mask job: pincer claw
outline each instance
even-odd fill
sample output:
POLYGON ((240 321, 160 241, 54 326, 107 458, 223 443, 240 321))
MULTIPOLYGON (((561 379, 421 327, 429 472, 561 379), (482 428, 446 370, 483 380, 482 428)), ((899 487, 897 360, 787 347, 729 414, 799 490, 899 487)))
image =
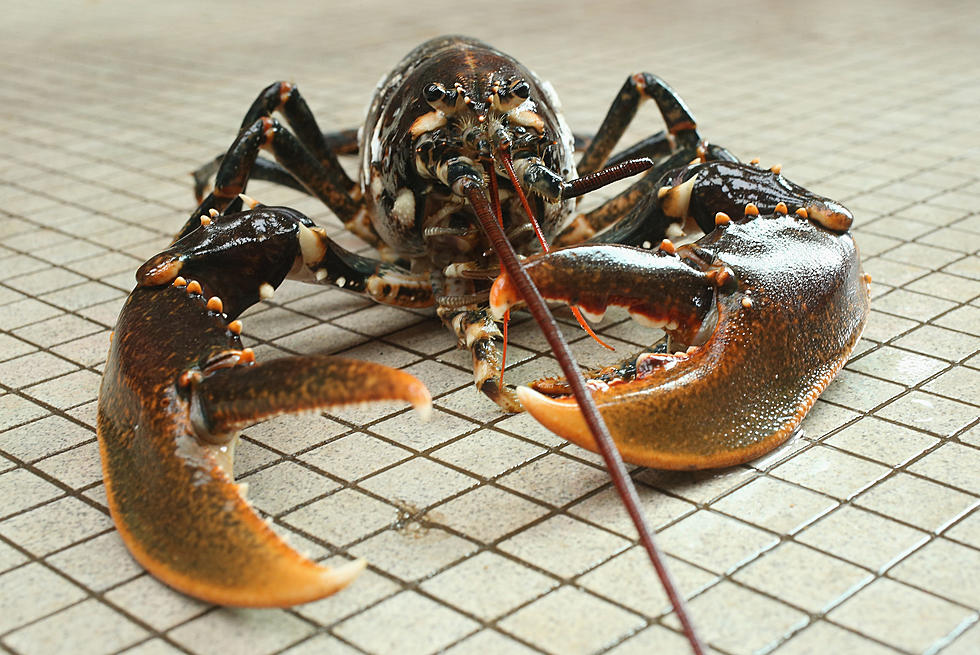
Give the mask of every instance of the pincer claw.
MULTIPOLYGON (((715 222, 717 204, 703 201, 715 191, 709 170, 703 187, 688 188, 683 213, 700 201, 704 206, 697 222, 709 221, 713 229, 694 244, 651 251, 624 246, 600 244, 568 247, 526 261, 527 271, 546 299, 564 302, 600 316, 612 305, 625 307, 636 321, 666 330, 671 352, 641 354, 592 373, 594 398, 626 462, 664 469, 695 469, 731 466, 763 455, 788 439, 851 353, 865 324, 869 305, 867 285, 851 235, 826 226, 824 217, 784 211, 785 204, 741 214, 737 220, 715 222)), ((526 409, 547 428, 586 448, 596 449, 576 404, 554 380, 519 388, 516 393, 526 409)), ((495 312, 501 313, 518 301, 506 280, 497 279, 491 301, 495 312)), ((740 176, 764 175, 739 169, 740 176)))

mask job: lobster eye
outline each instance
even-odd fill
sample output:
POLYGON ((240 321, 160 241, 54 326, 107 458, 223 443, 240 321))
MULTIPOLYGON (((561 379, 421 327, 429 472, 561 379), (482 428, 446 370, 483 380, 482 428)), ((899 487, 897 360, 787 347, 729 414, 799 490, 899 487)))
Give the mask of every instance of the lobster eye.
POLYGON ((530 87, 527 82, 522 80, 514 85, 511 89, 511 92, 515 95, 523 99, 527 99, 530 94, 530 87))
POLYGON ((436 83, 431 83, 423 89, 423 97, 427 102, 432 103, 437 102, 443 98, 446 94, 445 89, 440 85, 436 83))

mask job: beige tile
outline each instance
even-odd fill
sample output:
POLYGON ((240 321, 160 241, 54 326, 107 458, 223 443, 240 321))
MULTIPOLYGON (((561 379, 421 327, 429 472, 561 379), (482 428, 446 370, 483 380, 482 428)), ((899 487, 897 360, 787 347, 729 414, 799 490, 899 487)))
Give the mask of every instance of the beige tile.
POLYGON ((645 622, 642 618, 579 590, 562 586, 556 591, 522 609, 499 622, 502 629, 548 652, 566 653, 570 654, 595 652, 613 644, 623 637, 643 626, 645 622))
POLYGON ((88 588, 97 591, 102 591, 123 581, 134 577, 143 571, 142 567, 133 560, 123 543, 118 532, 114 531, 85 541, 47 557, 49 563, 88 588))
POLYGON ((435 652, 476 630, 479 625, 463 615, 412 591, 406 591, 380 603, 338 625, 335 629, 335 634, 369 652, 399 652, 407 655, 435 652), (385 626, 382 631, 377 628, 381 625, 385 626))
POLYGON ((786 541, 775 549, 768 552, 736 573, 733 579, 796 606, 811 614, 821 614, 836 605, 872 580, 872 575, 866 571, 802 545, 786 541))
POLYGON ((636 476, 637 480, 694 503, 709 504, 741 486, 758 475, 756 471, 741 467, 727 469, 687 472, 671 471, 662 471, 651 469, 641 469, 636 476))
POLYGON ((881 513, 930 531, 938 531, 979 503, 975 497, 904 473, 899 473, 867 491, 855 500, 855 504, 881 513))
POLYGON ((174 590, 147 574, 144 575, 113 589, 105 594, 105 598, 120 607, 125 607, 128 612, 160 632, 164 632, 173 627, 205 612, 211 606, 174 590))
MULTIPOLYGON (((693 651, 686 637, 660 625, 653 625, 648 628, 630 637, 608 652, 612 655, 642 655, 655 652, 659 655, 685 655, 693 651)), ((706 653, 717 655, 718 651, 705 645, 706 653)))
MULTIPOLYGON (((631 539, 637 538, 637 529, 626 511, 622 501, 614 488, 608 488, 567 509, 568 513, 577 517, 597 524, 631 539)), ((642 511, 646 520, 652 529, 657 530, 683 516, 695 511, 695 506, 639 483, 636 488, 642 511)))
POLYGON ((155 638, 143 642, 122 652, 126 655, 177 655, 183 652, 176 647, 171 645, 160 638, 155 638))
POLYGON ((949 436, 976 420, 978 408, 918 391, 913 391, 876 412, 877 415, 923 430, 945 436, 949 436))
POLYGON ((877 580, 828 614, 830 620, 900 649, 922 652, 928 649, 972 619, 970 611, 897 582, 883 578, 877 580))
POLYGON ((423 590, 449 604, 487 621, 491 621, 558 586, 558 581, 502 556, 488 552, 482 552, 424 582, 420 585, 423 590))
POLYGON ((477 548, 476 544, 451 534, 440 528, 424 526, 413 521, 385 531, 353 546, 352 553, 356 556, 365 558, 373 565, 384 571, 407 581, 414 581, 429 576, 474 552, 477 548))
POLYGON ((410 457, 410 452, 371 436, 361 433, 352 433, 306 453, 301 457, 304 461, 326 472, 347 480, 356 480, 410 457))
POLYGON ((514 531, 542 516, 548 512, 547 508, 495 487, 482 486, 468 492, 448 502, 430 509, 426 516, 430 520, 447 526, 479 541, 490 542, 514 531))
POLYGON ((0 475, 0 497, 4 498, 3 508, 0 512, 0 518, 4 518, 62 495, 63 491, 43 478, 25 469, 15 469, 0 475))
POLYGON ((332 655, 356 655, 360 652, 355 648, 344 643, 338 639, 328 634, 319 634, 296 645, 283 651, 281 651, 282 655, 317 655, 323 653, 329 653, 332 655))
POLYGON ((970 607, 980 607, 980 589, 972 581, 977 580, 980 575, 980 553, 975 549, 939 538, 922 547, 890 570, 889 577, 931 592, 937 595, 970 607))
MULTIPOLYGON (((673 610, 668 597, 645 549, 640 546, 635 546, 579 578, 578 584, 598 595, 622 605, 645 616, 655 617, 673 610)), ((665 563, 671 574, 679 593, 688 599, 717 580, 718 576, 667 555, 665 563)))
POLYGON ((821 445, 817 445, 812 448, 795 456, 790 460, 772 470, 772 475, 801 485, 839 499, 847 499, 872 485, 889 473, 889 468, 821 445))
POLYGON ((485 629, 451 647, 445 651, 446 655, 481 655, 492 652, 496 655, 532 655, 538 651, 532 649, 511 638, 491 629, 485 629))
POLYGON ((0 573, 4 572, 18 566, 27 560, 27 556, 22 553, 18 550, 4 543, 0 543, 0 573))
POLYGON ((433 452, 432 456, 438 459, 470 471, 486 478, 493 478, 517 467, 546 452, 542 447, 490 430, 480 430, 433 452))
POLYGON ((79 489, 102 481, 102 470, 98 444, 94 440, 89 442, 56 455, 40 460, 35 464, 39 470, 57 479, 75 489, 79 489))
POLYGON ((409 507, 409 511, 417 511, 478 484, 477 479, 426 459, 415 458, 364 480, 361 485, 364 489, 383 495, 409 507))
POLYGON ((821 655, 825 653, 860 653, 864 655, 893 655, 900 652, 870 640, 825 621, 817 621, 793 637, 774 651, 779 655, 821 655))
POLYGON ((52 655, 85 655, 108 654, 135 643, 148 636, 147 631, 112 609, 94 599, 90 599, 19 630, 5 637, 4 641, 18 651, 27 654, 52 655))
POLYGON ((20 388, 74 371, 78 369, 76 365, 44 352, 37 352, 13 359, 8 360, 0 365, 0 379, 6 385, 12 388, 20 388))
POLYGON ((774 546, 779 541, 777 536, 715 512, 701 510, 660 532, 658 537, 661 547, 670 554, 717 573, 725 573, 752 559, 762 552, 774 546))
POLYGON ((286 461, 246 476, 240 477, 238 482, 248 484, 246 496, 249 501, 265 513, 277 515, 311 499, 338 489, 339 484, 296 463, 286 461))
POLYGON ((249 652, 261 655, 274 653, 311 634, 315 629, 304 621, 283 610, 219 608, 172 630, 167 635, 190 652, 203 654, 213 652, 215 644, 220 644, 223 651, 249 652))
POLYGON ((629 547, 630 543, 625 539, 566 516, 558 515, 545 520, 499 543, 500 550, 557 575, 566 578, 577 575, 599 564, 629 547))
POLYGON ((40 555, 46 554, 108 529, 112 526, 110 518, 104 514, 75 498, 69 497, 54 501, 32 510, 0 522, 0 533, 35 554, 40 555))
POLYGON ((980 624, 976 623, 965 630, 961 635, 957 637, 953 643, 942 651, 943 655, 969 655, 976 652, 980 647, 980 624))
POLYGON ((476 424, 435 408, 431 421, 425 425, 424 429, 420 429, 417 417, 410 413, 397 416, 377 423, 371 427, 372 432, 388 438, 405 447, 420 451, 425 451, 476 428, 476 424))
MULTIPOLYGON (((345 588, 342 592, 323 599, 295 607, 294 611, 306 618, 322 625, 329 625, 358 612, 382 599, 392 595, 402 589, 401 585, 384 576, 369 569, 363 571, 352 584, 345 588)), ((340 557, 330 559, 322 563, 331 566, 338 566, 349 560, 340 557)))
POLYGON ((980 482, 977 478, 977 472, 980 468, 980 450, 972 447, 950 442, 945 444, 916 462, 907 469, 911 472, 919 474, 938 482, 942 482, 975 494, 980 493, 980 482))
POLYGON ((930 325, 924 325, 895 341, 894 345, 919 352, 926 353, 952 361, 961 361, 976 352, 980 347, 980 337, 930 325))
POLYGON ((5 593, 0 596, 0 630, 6 633, 86 597, 84 591, 64 578, 38 563, 30 563, 1 575, 0 584, 5 589, 16 589, 19 593, 5 593))
MULTIPOLYGON (((980 372, 960 366, 953 368, 921 387, 926 391, 976 405, 980 400, 980 372)), ((980 416, 980 407, 976 411, 980 416)))
POLYGON ((78 370, 42 383, 25 388, 23 393, 59 409, 65 409, 79 405, 97 398, 101 380, 100 376, 87 370, 78 370))
POLYGON ((608 482, 608 476, 604 471, 558 454, 550 454, 498 479, 499 484, 555 506, 564 506, 608 482))
POLYGON ((959 541, 980 549, 980 510, 974 509, 971 513, 946 531, 945 536, 950 537, 959 541))
POLYGON ((811 523, 837 506, 837 502, 827 496, 766 476, 755 479, 713 504, 714 509, 725 513, 762 528, 783 534, 792 534, 811 523))
POLYGON ((311 448, 347 431, 347 428, 319 414, 304 414, 300 415, 285 415, 247 428, 244 434, 270 448, 292 454, 311 448))
MULTIPOLYGON (((809 619, 806 615, 788 606, 727 581, 723 581, 689 602, 689 612, 697 623, 699 634, 710 645, 727 652, 742 654, 754 653, 770 649, 787 633, 804 626, 809 619)), ((672 614, 666 622, 672 627, 680 627, 676 617, 672 614)))
POLYGON ((826 440, 824 443, 875 460, 892 467, 898 467, 936 444, 938 440, 932 436, 870 416, 866 416, 826 440))
POLYGON ((849 369, 880 377, 907 386, 913 386, 946 368, 947 364, 941 360, 886 346, 861 358, 857 361, 849 365, 849 369))
POLYGON ((926 541, 928 534, 850 505, 845 505, 800 533, 796 538, 801 542, 875 571, 881 571, 926 541))
POLYGON ((398 511, 395 507, 382 502, 355 490, 345 489, 305 506, 282 517, 283 522, 329 543, 337 545, 351 543, 395 522, 398 517, 398 511))

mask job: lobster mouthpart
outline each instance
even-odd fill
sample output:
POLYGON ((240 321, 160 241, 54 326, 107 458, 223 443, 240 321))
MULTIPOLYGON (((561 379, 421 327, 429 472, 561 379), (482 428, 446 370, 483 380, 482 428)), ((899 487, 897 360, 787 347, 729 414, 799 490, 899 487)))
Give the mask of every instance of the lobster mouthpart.
MULTIPOLYGON (((665 329, 678 354, 643 353, 622 363, 591 373, 595 400, 626 462, 663 469, 698 469, 730 466, 756 458, 787 440, 847 358, 860 336, 868 311, 868 290, 852 238, 782 209, 765 217, 752 206, 744 220, 719 220, 719 226, 696 243, 675 248, 668 242, 654 252, 616 245, 586 245, 557 250, 526 262, 527 270, 544 297, 580 307, 585 315, 600 318, 610 304, 627 307, 635 320, 665 329)), ((564 396, 563 383, 550 380, 517 389, 521 402, 538 421, 558 434, 590 450, 596 449, 575 402, 564 396)), ((491 298, 494 314, 500 314, 519 300, 505 278, 497 278, 491 298)))

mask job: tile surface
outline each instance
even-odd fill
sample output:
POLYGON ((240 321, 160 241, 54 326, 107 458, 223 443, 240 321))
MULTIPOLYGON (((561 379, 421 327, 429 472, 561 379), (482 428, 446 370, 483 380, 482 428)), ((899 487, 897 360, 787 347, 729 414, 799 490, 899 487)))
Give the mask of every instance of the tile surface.
MULTIPOLYGON (((0 651, 17 653, 92 652, 138 655, 237 653, 592 653, 689 652, 674 615, 596 455, 567 444, 523 415, 505 416, 473 390, 470 358, 431 314, 374 304, 336 289, 289 282, 243 316, 245 342, 263 359, 292 354, 339 354, 403 368, 421 378, 434 394, 433 420, 425 424, 403 406, 374 406, 279 418, 245 428, 234 466, 256 508, 299 549, 331 565, 362 555, 371 565, 349 589, 327 599, 285 610, 228 610, 193 601, 160 584, 131 559, 109 517, 95 433, 97 394, 114 323, 141 263, 163 249, 194 208, 189 172, 227 150, 251 101, 272 80, 296 81, 324 131, 358 126, 377 79, 415 45, 436 33, 470 33, 511 53, 555 85, 574 131, 593 134, 627 75, 644 69, 662 76, 684 97, 705 137, 765 166, 781 163, 788 178, 846 204, 855 214, 853 233, 872 279, 872 312, 855 354, 789 442, 755 462, 724 470, 689 473, 633 469, 641 502, 711 654, 836 652, 962 655, 979 649, 977 563, 980 559, 980 131, 975 112, 980 103, 980 5, 963 0, 782 3, 642 3, 497 2, 491 10, 446 12, 434 2, 293 3, 272 9, 260 2, 81 3, 55 0, 3 6, 0 71, 5 111, 0 114, 0 606, 0 651), (757 35, 777 34, 820 47, 783 47, 757 35), (706 35, 707 47, 692 47, 691 34, 706 35)), ((564 310, 557 315, 579 361, 597 366, 649 345, 658 334, 613 311, 595 328, 618 349, 611 356, 584 336, 564 310)), ((306 212, 342 246, 367 257, 373 253, 315 198, 268 182, 252 181, 249 195, 306 212)), ((512 323, 507 376, 516 383, 557 370, 538 329, 520 312, 512 323)), ((663 122, 652 103, 640 109, 621 146, 658 132, 663 122)))

